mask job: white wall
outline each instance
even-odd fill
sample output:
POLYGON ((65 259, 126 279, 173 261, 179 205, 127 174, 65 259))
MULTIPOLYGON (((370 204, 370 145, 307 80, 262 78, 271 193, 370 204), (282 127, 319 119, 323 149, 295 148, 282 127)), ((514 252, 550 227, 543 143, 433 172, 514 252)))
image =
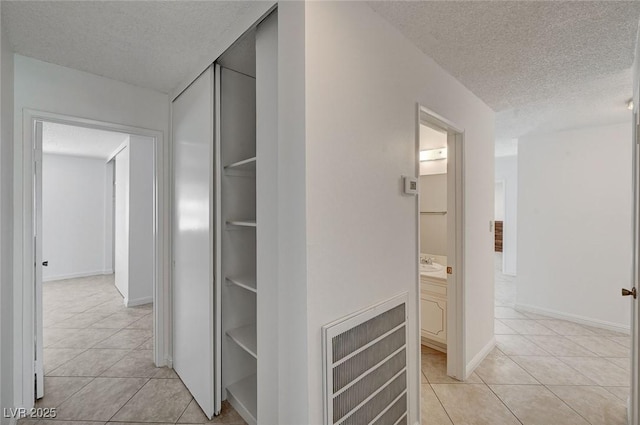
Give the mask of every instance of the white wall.
POLYGON ((105 166, 104 199, 105 199, 104 208, 104 269, 114 271, 114 196, 114 175, 115 171, 114 166, 115 162, 113 160, 108 162, 105 166))
POLYGON ((115 285, 118 290, 126 301, 129 295, 129 273, 130 259, 129 255, 130 251, 129 242, 130 193, 129 175, 130 165, 130 151, 127 140, 127 144, 123 149, 119 151, 115 158, 115 204, 114 227, 114 255, 115 285))
POLYGON ((105 268, 105 222, 104 218, 106 166, 102 159, 76 157, 63 155, 44 154, 42 166, 43 195, 42 204, 43 236, 43 261, 49 261, 49 266, 43 268, 43 281, 48 281, 100 274, 113 272, 105 268))
POLYGON ((494 162, 494 112, 402 36, 399 32, 362 2, 308 2, 305 13, 306 162, 307 284, 309 383, 309 418, 304 423, 317 424, 322 422, 322 383, 321 326, 402 292, 408 292, 409 335, 416 337, 409 341, 410 361, 410 424, 418 421, 420 375, 419 368, 417 198, 401 195, 401 175, 417 175, 416 140, 416 107, 418 102, 465 130, 465 238, 464 242, 466 359, 467 365, 493 341, 493 235, 488 225, 493 218, 494 162))
POLYGON ((504 182, 504 208, 503 231, 503 273, 509 275, 516 275, 517 269, 517 234, 518 212, 518 160, 517 156, 507 156, 495 158, 495 180, 504 182))
POLYGON ((154 183, 153 139, 146 137, 131 135, 129 143, 129 206, 129 285, 127 305, 136 305, 151 302, 153 293, 154 257, 153 235, 154 231, 154 183))
POLYGON ((620 296, 620 287, 631 287, 632 221, 632 155, 631 123, 625 123, 521 138, 518 150, 518 259, 517 304, 527 307, 620 328, 629 328, 629 300, 620 296))
MULTIPOLYGON (((168 155, 169 100, 166 94, 29 58, 15 54, 14 149, 13 156, 16 166, 14 170, 14 229, 22 229, 24 218, 23 210, 25 189, 23 185, 23 161, 24 149, 31 142, 23 139, 23 110, 30 109, 159 131, 163 133, 164 145, 159 147, 163 160, 161 178, 158 189, 160 209, 157 222, 165 223, 165 215, 168 210, 168 199, 163 190, 168 187, 168 155)), ((18 232, 14 235, 13 258, 14 267, 12 305, 6 314, 22 316, 23 290, 22 235, 18 232)), ((32 391, 22 388, 22 369, 21 357, 14 356, 13 368, 15 372, 13 379, 15 394, 14 404, 21 405, 32 391)), ((29 346, 24 339, 27 335, 30 324, 28 320, 22 323, 13 323, 13 337, 15 352, 19 354, 29 346)), ((163 268, 164 277, 168 275, 168 263, 163 268)), ((161 255, 166 259, 168 245, 161 255)), ((159 228, 166 235, 166 225, 159 228)))
POLYGON ((115 157, 115 197, 115 280, 116 286, 124 298, 125 306, 131 306, 145 304, 152 301, 153 293, 154 259, 154 181, 153 138, 130 135, 123 147, 115 157))
POLYGON ((420 176, 419 186, 420 198, 420 253, 447 256, 447 214, 423 214, 426 212, 436 212, 447 211, 447 173, 444 174, 437 174, 420 176))
MULTIPOLYGON (((305 77, 306 11, 309 5, 304 2, 280 2, 278 6, 278 57, 277 70, 278 132, 276 140, 266 139, 272 141, 265 148, 272 147, 277 150, 277 158, 267 163, 270 167, 260 166, 257 171, 261 177, 267 175, 271 180, 257 182, 257 189, 271 187, 277 197, 277 204, 273 207, 278 216, 263 224, 276 226, 278 232, 276 246, 277 278, 269 281, 277 282, 278 294, 277 305, 279 311, 271 310, 277 317, 278 324, 277 345, 277 358, 272 350, 268 350, 269 358, 260 354, 258 375, 262 364, 276 366, 278 370, 278 420, 274 422, 264 422, 286 425, 310 424, 309 408, 311 387, 318 384, 315 373, 320 363, 309 363, 308 331, 307 320, 309 308, 307 284, 308 269, 306 195, 307 190, 306 161, 307 150, 305 141, 306 121, 305 103, 306 99, 305 77), (310 373, 314 369, 313 381, 310 373)), ((264 108, 263 94, 257 89, 258 105, 264 108)), ((258 155, 262 155, 262 146, 258 145, 258 155)), ((262 259, 258 258, 258 274, 260 269, 262 259)), ((259 399, 259 409, 264 406, 259 399)), ((258 125, 262 125, 258 114, 258 125)), ((258 140, 265 140, 260 134, 258 140)), ((267 419, 274 417, 272 413, 267 419)), ((264 203, 257 208, 263 208, 264 203)))
POLYGON ((495 197, 494 201, 495 205, 495 214, 494 216, 496 221, 504 221, 505 215, 505 198, 504 181, 496 181, 495 188, 495 197))
MULTIPOLYGON (((13 256, 13 217, 12 200, 13 188, 12 184, 13 162, 13 85, 14 71, 13 54, 9 45, 9 41, 0 27, 0 42, 1 46, 0 63, 0 408, 5 408, 13 406, 12 386, 13 375, 12 366, 12 349, 11 338, 13 326, 12 310, 13 292, 12 284, 13 276, 12 268, 13 256)), ((0 418, 2 424, 9 423, 8 419, 0 418)))

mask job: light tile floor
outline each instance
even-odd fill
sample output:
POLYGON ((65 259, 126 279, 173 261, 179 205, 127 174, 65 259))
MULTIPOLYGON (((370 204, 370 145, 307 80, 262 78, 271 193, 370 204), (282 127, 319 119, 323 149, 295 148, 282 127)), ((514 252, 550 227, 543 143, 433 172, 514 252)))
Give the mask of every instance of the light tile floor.
POLYGON ((515 297, 515 278, 503 276, 498 272, 496 276, 496 298, 495 327, 497 346, 465 383, 459 382, 446 376, 446 356, 440 353, 422 346, 422 425, 496 425, 507 424, 542 425, 626 425, 626 401, 629 393, 630 367, 630 336, 515 310, 513 306, 515 297))
MULTIPOLYGON (((572 424, 611 425, 626 424, 626 404, 629 376, 629 336, 513 310, 514 280, 506 276, 496 280, 496 330, 498 345, 465 383, 446 377, 446 360, 444 355, 424 347, 422 353, 422 425, 456 424, 488 424, 559 425, 572 424)), ((161 423, 200 424, 208 423, 245 424, 226 402, 220 416, 209 422, 174 372, 165 368, 156 368, 152 361, 152 310, 150 305, 125 309, 111 277, 100 276, 48 283, 44 284, 45 397, 38 402, 38 407, 57 407, 57 420, 22 420, 25 424, 56 425, 161 423)))
POLYGON ((55 420, 24 419, 21 424, 83 425, 152 423, 165 424, 185 423, 196 424, 212 423, 240 425, 246 422, 224 401, 222 414, 211 421, 207 419, 177 375, 171 369, 154 367, 152 356, 152 304, 125 309, 121 296, 114 286, 113 276, 97 276, 46 283, 43 287, 45 397, 37 402, 37 407, 55 407, 58 413, 55 420))

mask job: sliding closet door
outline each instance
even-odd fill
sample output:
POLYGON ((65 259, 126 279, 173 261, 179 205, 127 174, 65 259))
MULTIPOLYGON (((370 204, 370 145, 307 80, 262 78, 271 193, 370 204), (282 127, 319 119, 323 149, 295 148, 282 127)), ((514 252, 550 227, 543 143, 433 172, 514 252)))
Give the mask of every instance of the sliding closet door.
POLYGON ((210 67, 172 103, 174 164, 173 279, 173 367, 202 409, 209 418, 220 411, 219 377, 215 376, 215 350, 219 349, 216 340, 220 321, 216 318, 214 274, 214 242, 215 238, 213 189, 214 185, 213 100, 213 71, 210 67))

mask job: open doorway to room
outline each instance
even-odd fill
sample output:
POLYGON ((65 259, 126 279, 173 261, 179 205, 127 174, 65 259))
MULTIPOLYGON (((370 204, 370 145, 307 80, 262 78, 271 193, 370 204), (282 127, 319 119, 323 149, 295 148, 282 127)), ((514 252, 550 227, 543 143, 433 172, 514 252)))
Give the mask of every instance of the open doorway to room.
MULTIPOLYGON (((495 191, 494 198, 495 202, 494 217, 494 265, 495 287, 495 305, 498 316, 504 307, 514 307, 516 298, 516 291, 515 276, 511 275, 507 270, 506 261, 510 260, 509 255, 516 248, 511 246, 511 241, 506 241, 505 234, 514 232, 510 225, 511 223, 506 218, 506 180, 502 179, 497 179, 495 183, 495 191), (509 251, 505 254, 507 247, 509 251)), ((501 327, 502 323, 496 319, 495 328, 501 327)), ((498 160, 496 160, 496 171, 499 167, 498 160)))
POLYGON ((138 378, 169 377, 173 372, 155 368, 154 344, 155 254, 156 250, 155 225, 156 210, 155 181, 155 137, 59 122, 34 119, 34 160, 33 211, 34 235, 35 363, 36 367, 35 394, 39 407, 54 407, 63 404, 68 397, 92 383, 97 378, 138 378))
MULTIPOLYGON (((495 201, 494 216, 494 257, 495 297, 496 317, 503 318, 509 318, 509 314, 516 303, 516 276, 517 238, 517 157, 516 153, 509 150, 508 154, 501 152, 495 159, 495 190, 494 197, 495 201)), ((503 328, 503 323, 496 319, 495 328, 499 333, 503 328)))
POLYGON ((422 372, 430 382, 447 382, 454 378, 461 380, 465 379, 464 340, 462 325, 463 309, 462 230, 462 132, 442 118, 420 107, 419 134, 419 219, 420 327, 422 362, 422 372))
POLYGON ((421 292, 421 331, 422 345, 442 353, 447 353, 447 276, 446 272, 447 256, 447 132, 437 127, 421 123, 420 128, 420 228, 420 270, 421 292))
MULTIPOLYGON (((631 128, 625 123, 522 136, 517 140, 516 149, 509 149, 509 144, 496 142, 495 174, 496 188, 496 221, 504 220, 502 252, 496 252, 495 285, 495 317, 496 351, 477 368, 477 375, 487 383, 497 385, 546 386, 550 417, 560 417, 560 412, 551 406, 566 404, 590 423, 627 423, 626 407, 630 387, 632 344, 629 328, 631 318, 628 300, 620 296, 620 287, 629 288, 632 284, 632 162, 631 128), (593 258, 606 258, 607 267, 600 270, 588 266, 593 258), (600 151, 601 140, 606 140, 609 156, 604 161, 600 151), (503 191, 498 185, 504 181, 503 191)), ((497 394, 510 408, 514 395, 497 394)))

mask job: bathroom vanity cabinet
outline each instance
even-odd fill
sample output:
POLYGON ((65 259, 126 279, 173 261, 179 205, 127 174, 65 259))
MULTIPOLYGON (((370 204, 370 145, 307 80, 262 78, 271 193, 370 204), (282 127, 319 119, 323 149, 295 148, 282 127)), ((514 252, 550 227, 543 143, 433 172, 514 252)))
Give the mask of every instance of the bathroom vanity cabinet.
POLYGON ((421 284, 421 330, 422 344, 434 349, 441 351, 446 352, 447 334, 447 280, 434 277, 427 277, 422 274, 420 278, 421 284))

